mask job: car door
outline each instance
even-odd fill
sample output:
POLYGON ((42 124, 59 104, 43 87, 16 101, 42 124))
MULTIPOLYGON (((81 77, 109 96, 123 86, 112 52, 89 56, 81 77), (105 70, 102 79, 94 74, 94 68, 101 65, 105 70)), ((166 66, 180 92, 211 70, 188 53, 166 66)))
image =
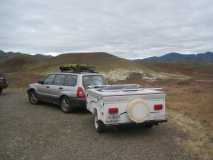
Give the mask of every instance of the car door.
POLYGON ((56 74, 53 85, 51 89, 51 94, 56 100, 60 97, 61 93, 64 89, 65 75, 63 74, 56 74))
POLYGON ((78 76, 73 74, 67 74, 65 78, 65 80, 63 88, 63 92, 70 96, 71 97, 76 97, 77 87, 76 88, 77 82, 77 80, 78 76))
POLYGON ((38 93, 41 97, 43 99, 46 101, 48 101, 47 97, 48 99, 51 95, 51 90, 53 86, 53 81, 54 83, 55 75, 53 74, 51 74, 47 76, 47 77, 43 82, 43 84, 39 84, 37 88, 37 91, 38 93))
POLYGON ((64 94, 68 95, 72 97, 75 97, 76 95, 77 76, 78 75, 66 74, 60 74, 56 75, 54 82, 53 88, 52 91, 52 95, 53 93, 55 98, 59 98, 60 96, 64 94))

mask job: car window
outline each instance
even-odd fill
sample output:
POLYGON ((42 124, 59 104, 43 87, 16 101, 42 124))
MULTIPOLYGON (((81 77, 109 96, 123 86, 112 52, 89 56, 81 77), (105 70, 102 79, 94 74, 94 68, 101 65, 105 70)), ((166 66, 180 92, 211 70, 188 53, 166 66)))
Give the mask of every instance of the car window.
POLYGON ((85 75, 87 76, 83 76, 83 84, 85 88, 88 88, 88 86, 100 85, 104 85, 105 84, 104 77, 101 75, 85 75))
POLYGON ((75 75, 66 75, 64 85, 67 86, 76 86, 77 82, 77 76, 75 75))
POLYGON ((53 84, 53 83, 55 76, 56 75, 50 75, 44 80, 44 84, 53 84))
POLYGON ((61 74, 57 75, 56 75, 54 82, 54 85, 64 85, 65 79, 65 75, 61 74))

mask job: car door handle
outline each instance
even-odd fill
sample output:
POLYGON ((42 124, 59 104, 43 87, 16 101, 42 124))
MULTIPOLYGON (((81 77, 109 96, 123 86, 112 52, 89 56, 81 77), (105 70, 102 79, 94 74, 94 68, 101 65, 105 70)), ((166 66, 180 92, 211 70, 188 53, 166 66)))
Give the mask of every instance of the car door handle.
POLYGON ((58 88, 61 90, 64 88, 60 87, 58 88))
POLYGON ((46 86, 46 88, 51 88, 48 86, 46 86))

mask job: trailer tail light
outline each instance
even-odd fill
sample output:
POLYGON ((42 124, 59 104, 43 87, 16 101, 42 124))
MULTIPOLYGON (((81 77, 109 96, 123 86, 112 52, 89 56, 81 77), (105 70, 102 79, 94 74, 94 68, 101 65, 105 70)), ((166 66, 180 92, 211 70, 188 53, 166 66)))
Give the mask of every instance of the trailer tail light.
POLYGON ((85 98, 86 97, 84 91, 82 87, 78 87, 77 90, 77 97, 81 98, 85 98))
POLYGON ((108 109, 108 113, 113 114, 117 114, 119 110, 118 108, 114 107, 108 109))
POLYGON ((162 110, 163 109, 163 105, 161 104, 155 104, 154 106, 154 110, 162 110))

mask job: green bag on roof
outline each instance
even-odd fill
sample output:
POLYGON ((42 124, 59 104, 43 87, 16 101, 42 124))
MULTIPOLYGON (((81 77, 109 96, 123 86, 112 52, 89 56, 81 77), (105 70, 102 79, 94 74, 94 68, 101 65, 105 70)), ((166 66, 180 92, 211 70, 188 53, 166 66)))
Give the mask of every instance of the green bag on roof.
POLYGON ((66 64, 61 66, 58 68, 62 71, 60 72, 95 72, 95 68, 96 67, 85 64, 66 64))

